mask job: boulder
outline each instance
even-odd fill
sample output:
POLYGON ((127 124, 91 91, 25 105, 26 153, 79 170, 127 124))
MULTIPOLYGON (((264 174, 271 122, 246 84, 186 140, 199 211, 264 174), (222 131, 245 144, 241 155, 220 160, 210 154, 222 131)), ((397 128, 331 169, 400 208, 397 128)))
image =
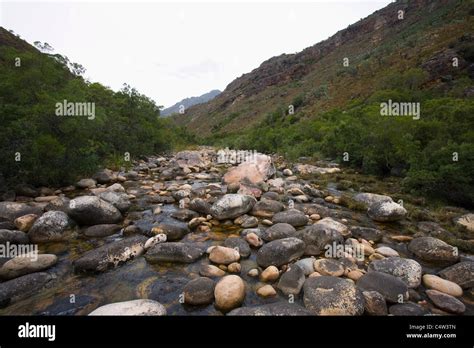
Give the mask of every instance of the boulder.
POLYGON ((228 184, 237 183, 242 183, 257 184, 265 181, 276 172, 272 163, 271 157, 266 155, 258 154, 253 156, 252 160, 244 162, 235 167, 230 168, 225 174, 223 178, 224 183, 228 184))
POLYGON ((389 222, 398 221, 402 219, 406 216, 407 212, 405 208, 397 203, 388 201, 378 202, 370 205, 367 213, 370 218, 375 221, 382 222, 389 222))
POLYGON ((356 283, 358 288, 363 291, 376 291, 380 293, 386 300, 393 303, 397 303, 408 300, 408 288, 406 284, 400 279, 389 274, 384 273, 380 272, 373 271, 367 273, 360 278, 356 283))
POLYGON ((215 246, 211 251, 209 255, 209 259, 213 262, 217 264, 222 264, 227 265, 237 261, 241 258, 240 257, 239 251, 235 250, 236 249, 220 246, 215 246))
POLYGON ((296 209, 291 209, 284 211, 276 213, 273 217, 271 221, 275 224, 280 223, 287 223, 293 226, 294 227, 305 226, 308 222, 309 221, 306 215, 304 214, 300 211, 296 209))
POLYGON ((302 269, 293 263, 286 272, 282 274, 278 283, 278 288, 283 294, 287 295, 295 295, 299 294, 305 282, 305 275, 302 269))
POLYGON ((296 232, 296 229, 291 225, 287 223, 277 223, 262 232, 261 237, 261 238, 267 242, 268 242, 289 237, 294 237, 296 232))
POLYGON ((321 276, 317 277, 311 277, 306 280, 303 287, 304 294, 303 299, 306 308, 316 315, 362 315, 364 311, 364 298, 361 292, 356 287, 353 282, 348 280, 330 276, 321 276))
POLYGON ((407 303, 403 303, 397 304, 390 306, 389 311, 390 314, 396 316, 422 316, 428 314, 428 311, 424 308, 419 305, 414 303, 409 302, 407 303))
POLYGON ((445 293, 435 290, 426 290, 426 293, 430 300, 439 308, 447 312, 457 314, 461 314, 465 312, 466 308, 464 304, 460 301, 454 297, 445 293))
POLYGON ((408 246, 408 250, 415 254, 419 258, 424 261, 432 262, 447 263, 453 263, 458 261, 459 257, 458 253, 458 249, 450 245, 439 239, 431 237, 420 237, 414 239, 410 242, 408 246))
POLYGON ((28 297, 42 289, 45 286, 52 280, 52 276, 48 273, 44 272, 38 272, 29 274, 10 280, 0 283, 0 307, 4 307, 15 301, 21 300, 28 297))
POLYGON ((91 237, 104 237, 112 235, 116 233, 121 230, 121 226, 116 224, 102 224, 98 225, 90 226, 83 231, 84 236, 91 237))
POLYGON ((147 299, 138 299, 129 301, 112 303, 100 307, 89 313, 89 316, 162 316, 166 315, 166 309, 163 305, 156 301, 147 299))
POLYGON ((17 229, 23 232, 28 232, 38 218, 39 216, 35 214, 28 214, 19 217, 14 220, 14 224, 17 229))
POLYGON ((15 278, 31 273, 42 271, 47 269, 56 264, 57 260, 56 255, 50 254, 28 254, 15 257, 9 260, 0 267, 0 278, 5 279, 11 279, 15 278))
POLYGON ((30 240, 35 243, 61 241, 66 239, 73 225, 73 221, 69 218, 67 214, 61 211, 48 211, 36 220, 31 228, 28 233, 30 240))
POLYGON ((362 293, 364 297, 365 301, 365 311, 368 315, 379 316, 383 316, 388 314, 387 306, 385 299, 381 294, 376 291, 363 291, 362 293))
POLYGON ((241 257, 245 258, 250 256, 251 252, 250 246, 249 245, 243 238, 235 237, 230 237, 225 240, 224 245, 225 247, 232 248, 238 251, 241 257))
POLYGON ((331 276, 338 277, 343 275, 345 269, 343 265, 340 261, 333 259, 319 259, 314 261, 314 270, 322 275, 326 275, 331 276))
POLYGON ((123 192, 113 191, 106 191, 98 194, 97 196, 101 199, 111 204, 116 208, 122 213, 125 213, 131 207, 131 203, 129 199, 127 194, 123 192))
POLYGON ((377 194, 371 193, 358 193, 352 198, 357 202, 365 204, 368 207, 373 204, 375 203, 384 202, 393 202, 392 198, 388 196, 384 195, 377 194))
POLYGON ((256 202, 255 198, 251 196, 246 195, 234 194, 226 194, 213 204, 210 210, 212 216, 218 220, 232 219, 244 214, 251 210, 256 202))
POLYGON ((25 203, 11 202, 6 201, 4 202, 0 202, 0 220, 3 219, 13 221, 17 218, 29 214, 33 214, 40 215, 43 213, 43 209, 38 206, 29 205, 25 203))
POLYGON ((168 241, 176 241, 181 239, 190 232, 188 224, 178 221, 171 221, 167 222, 163 222, 156 225, 152 228, 152 234, 165 234, 168 241))
POLYGON ((212 303, 214 300, 214 292, 215 284, 213 280, 209 278, 205 277, 199 277, 192 280, 185 286, 183 290, 184 296, 184 303, 192 305, 206 305, 212 303))
POLYGON ((277 302, 258 306, 252 307, 243 307, 235 309, 231 311, 226 315, 230 316, 303 316, 312 315, 312 313, 303 307, 295 303, 291 304, 286 301, 284 302, 277 302))
POLYGON ((452 282, 456 283, 464 289, 466 289, 474 287, 474 261, 463 261, 446 268, 439 272, 439 275, 443 278, 452 282))
POLYGON ((382 240, 383 234, 379 229, 355 226, 350 228, 350 232, 351 230, 351 235, 356 238, 362 238, 366 240, 371 241, 378 242, 382 240))
POLYGON ((188 243, 175 242, 166 243, 158 244, 149 249, 145 255, 145 259, 150 263, 167 262, 192 263, 198 259, 204 254, 205 250, 188 243))
POLYGON ((370 263, 368 269, 370 271, 375 271, 384 273, 389 274, 398 278, 404 282, 409 288, 417 288, 421 283, 422 272, 422 268, 420 264, 414 260, 397 257, 389 257, 384 259, 379 260, 375 260, 370 263))
POLYGON ((273 217, 273 215, 280 212, 284 209, 284 205, 282 203, 275 200, 266 199, 262 199, 255 204, 250 213, 252 215, 263 218, 269 218, 273 217))
POLYGON ((239 276, 235 275, 229 275, 224 277, 216 284, 214 292, 215 301, 216 307, 224 312, 227 312, 235 308, 240 306, 243 302, 245 298, 246 291, 244 282, 239 276))
POLYGON ((474 232, 474 215, 473 213, 469 213, 469 214, 464 215, 454 220, 455 224, 466 230, 470 232, 474 232))
POLYGON ((304 230, 297 231, 297 237, 304 241, 305 245, 305 255, 319 255, 333 249, 333 247, 344 243, 344 238, 339 232, 324 225, 315 224, 302 229, 304 230))
POLYGON ((272 265, 279 267, 292 261, 298 258, 303 255, 305 248, 305 243, 299 239, 291 237, 273 241, 266 244, 262 246, 259 250, 257 254, 257 262, 260 266, 265 267, 272 265))
POLYGON ((75 272, 80 273, 89 273, 102 272, 116 267, 143 254, 145 250, 144 246, 147 240, 146 236, 134 236, 129 238, 107 244, 87 252, 73 263, 75 272))
POLYGON ((119 210, 111 204, 95 196, 80 196, 70 201, 69 204, 68 215, 78 223, 82 225, 112 224, 119 222, 123 218, 119 210))
POLYGON ((29 239, 28 235, 24 232, 15 230, 10 230, 0 229, 0 245, 8 243, 11 244, 27 244, 29 243, 29 239))
POLYGON ((459 297, 463 295, 463 291, 461 287, 457 284, 448 280, 439 277, 435 275, 425 274, 422 279, 423 279, 423 283, 426 288, 436 290, 455 297, 459 297))

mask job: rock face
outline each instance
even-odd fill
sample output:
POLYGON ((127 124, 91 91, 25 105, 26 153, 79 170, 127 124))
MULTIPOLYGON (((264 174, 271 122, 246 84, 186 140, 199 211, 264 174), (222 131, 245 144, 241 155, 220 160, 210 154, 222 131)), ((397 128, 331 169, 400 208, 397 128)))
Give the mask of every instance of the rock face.
POLYGON ((394 202, 388 201, 381 201, 383 202, 378 202, 370 205, 368 211, 368 216, 372 219, 376 221, 383 222, 388 222, 397 221, 402 219, 406 216, 407 212, 405 208, 398 204, 394 202))
POLYGON ((296 209, 291 209, 277 213, 273 216, 272 222, 275 224, 280 223, 286 223, 291 225, 295 227, 304 226, 308 223, 308 218, 300 211, 296 209))
POLYGON ((91 316, 157 316, 162 316, 166 315, 166 309, 163 305, 158 302, 153 300, 143 299, 137 299, 139 300, 134 300, 122 302, 118 302, 105 305, 98 308, 89 314, 91 316))
POLYGON ((268 242, 289 237, 293 237, 295 235, 296 229, 291 225, 287 223, 277 223, 262 232, 261 237, 264 240, 268 242))
POLYGON ((304 293, 303 299, 306 308, 316 315, 362 315, 364 311, 364 299, 362 294, 351 281, 330 276, 311 277, 305 281, 303 289, 304 293))
POLYGON ((5 279, 12 279, 27 274, 41 271, 47 269, 56 264, 57 260, 56 255, 48 254, 42 254, 36 255, 30 254, 32 255, 27 255, 19 256, 9 260, 0 267, 0 278, 5 279))
POLYGON ((408 298, 408 288, 406 284, 398 278, 388 274, 380 272, 373 271, 367 273, 360 278, 357 282, 357 287, 363 291, 376 291, 380 293, 387 301, 395 303, 402 301, 406 301, 408 298))
POLYGON ((293 264, 288 271, 282 274, 278 283, 278 288, 283 294, 287 295, 295 295, 299 294, 303 285, 305 281, 305 275, 302 269, 298 265, 293 264))
POLYGON ((2 283, 0 283, 0 307, 4 307, 13 302, 27 297, 44 287, 48 282, 52 280, 51 274, 44 272, 36 272, 38 273, 33 273, 22 276, 2 283))
POLYGON ((73 223, 65 213, 61 211, 50 211, 45 213, 39 218, 35 222, 31 228, 28 234, 31 241, 35 243, 47 242, 54 241, 59 241, 63 240, 67 237, 66 233, 73 223))
POLYGON ((244 214, 251 210, 254 205, 256 201, 254 197, 248 195, 232 194, 226 194, 215 203, 211 206, 210 212, 213 217, 219 220, 232 219, 244 214))
POLYGON ((383 259, 372 261, 368 267, 369 271, 374 271, 386 273, 396 277, 403 281, 409 288, 417 288, 421 284, 422 268, 420 264, 414 260, 401 258, 397 257, 391 257, 383 259))
POLYGON ((213 280, 209 278, 205 277, 200 277, 190 281, 183 289, 184 297, 184 303, 192 305, 204 305, 212 303, 214 299, 214 292, 215 284, 213 280))
POLYGON ((305 247, 304 242, 299 239, 291 237, 270 242, 262 246, 259 250, 257 254, 257 262, 260 266, 265 267, 272 265, 279 267, 292 261, 298 258, 303 255, 305 247))
POLYGON ((277 303, 272 303, 254 307, 244 307, 235 309, 231 311, 226 315, 230 316, 303 316, 312 315, 312 313, 306 309, 296 304, 291 304, 287 302, 275 302, 277 303))
POLYGON ((149 249, 145 255, 146 260, 151 263, 166 262, 170 262, 191 263, 197 260, 204 254, 204 250, 187 243, 172 242, 168 243, 157 244, 153 247, 149 249))
POLYGON ((147 240, 146 236, 135 236, 122 240, 111 243, 85 253, 85 254, 73 263, 76 272, 102 272, 117 266, 143 254, 145 250, 144 246, 147 240))
POLYGON ((462 296, 463 292, 462 288, 457 284, 448 280, 443 279, 435 275, 425 274, 422 279, 424 284, 426 288, 437 290, 446 294, 456 297, 462 296))
POLYGON ((305 255, 319 255, 327 251, 329 247, 336 245, 344 244, 344 238, 337 230, 329 229, 323 225, 314 224, 316 225, 309 226, 302 230, 297 232, 297 237, 303 240, 306 246, 305 251, 305 255))
POLYGON ((11 230, 0 229, 0 244, 10 243, 11 244, 26 244, 29 242, 29 238, 27 234, 21 231, 11 230))
POLYGON ((68 214, 77 222, 82 225, 112 224, 119 222, 122 218, 120 211, 111 204, 94 196, 82 196, 74 199, 69 202, 68 214))
POLYGON ((432 302, 439 308, 445 311, 456 314, 461 314, 465 312, 465 305, 460 301, 454 297, 439 291, 435 290, 427 290, 426 293, 432 302))
POLYGON ((243 280, 239 276, 235 275, 229 275, 224 277, 216 284, 214 292, 215 302, 217 308, 225 312, 227 312, 241 305, 245 298, 245 285, 243 280))
POLYGON ((464 290, 469 288, 474 287, 474 261, 463 261, 442 270, 439 273, 440 276, 445 279, 453 282, 461 286, 464 290))
POLYGON ((213 262, 217 264, 222 264, 227 265, 237 261, 240 259, 240 255, 238 251, 232 248, 225 247, 219 246, 215 246, 211 251, 209 255, 209 259, 213 262))
POLYGON ((252 160, 242 163, 237 166, 230 169, 227 172, 223 177, 224 183, 228 184, 237 183, 244 183, 257 184, 266 180, 276 172, 272 164, 271 157, 262 154, 258 154, 253 156, 252 160))
POLYGON ((454 263, 459 259, 458 250, 450 245, 439 239, 431 237, 420 237, 415 239, 414 239, 409 243, 408 248, 409 250, 422 260, 431 262, 454 263))
POLYGON ((19 217, 24 215, 31 214, 41 215, 43 212, 41 208, 36 206, 32 206, 24 203, 12 202, 0 202, 0 220, 3 219, 7 220, 12 221, 19 217))

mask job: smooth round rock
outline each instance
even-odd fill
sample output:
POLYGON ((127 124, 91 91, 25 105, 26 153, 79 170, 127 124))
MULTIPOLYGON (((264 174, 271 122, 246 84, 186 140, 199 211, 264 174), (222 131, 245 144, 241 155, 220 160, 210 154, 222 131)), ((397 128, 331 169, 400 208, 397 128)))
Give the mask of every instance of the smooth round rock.
POLYGON ((430 289, 437 290, 443 293, 456 297, 462 296, 463 292, 462 288, 457 284, 448 280, 443 279, 435 275, 425 274, 423 277, 423 282, 424 286, 430 289))
POLYGON ((215 301, 216 307, 221 310, 225 312, 229 311, 235 308, 240 306, 243 302, 245 298, 245 283, 239 276, 235 275, 229 275, 222 278, 217 284, 214 291, 215 301))
POLYGON ((217 264, 222 264, 227 265, 237 261, 240 259, 240 255, 238 251, 232 248, 229 248, 221 246, 216 246, 216 247, 212 249, 209 255, 209 259, 213 262, 217 264))
POLYGON ((464 304, 456 298, 452 296, 436 290, 426 290, 426 294, 435 305, 439 308, 445 311, 456 314, 461 314, 465 312, 466 308, 464 304))
POLYGON ((205 277, 200 277, 190 281, 183 289, 184 297, 184 303, 192 305, 204 305, 212 303, 214 300, 214 290, 215 284, 213 280, 209 278, 205 277))
POLYGON ((322 275, 325 275, 337 277, 342 276, 344 273, 344 268, 342 264, 338 261, 333 259, 319 259, 314 261, 314 269, 322 275))
POLYGON ((158 302, 153 300, 142 299, 113 303, 102 306, 98 308, 89 314, 91 316, 97 316, 101 315, 108 316, 162 316, 166 315, 166 309, 163 305, 158 302))

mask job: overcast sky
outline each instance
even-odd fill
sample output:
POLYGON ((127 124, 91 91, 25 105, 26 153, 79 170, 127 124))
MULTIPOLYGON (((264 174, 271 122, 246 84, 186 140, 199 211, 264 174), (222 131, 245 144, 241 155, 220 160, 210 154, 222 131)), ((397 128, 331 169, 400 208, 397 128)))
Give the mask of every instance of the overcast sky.
POLYGON ((170 106, 184 98, 203 94, 213 89, 223 90, 232 80, 254 69, 270 57, 284 53, 295 53, 324 39, 391 2, 386 0, 346 1, 267 2, 255 3, 246 0, 213 2, 106 1, 97 3, 89 1, 74 2, 70 1, 36 2, 18 1, 12 2, 0 0, 0 26, 12 30, 30 43, 37 41, 46 42, 55 48, 55 53, 66 55, 71 61, 81 63, 87 70, 86 77, 117 90, 126 82, 156 101, 158 105, 170 106))

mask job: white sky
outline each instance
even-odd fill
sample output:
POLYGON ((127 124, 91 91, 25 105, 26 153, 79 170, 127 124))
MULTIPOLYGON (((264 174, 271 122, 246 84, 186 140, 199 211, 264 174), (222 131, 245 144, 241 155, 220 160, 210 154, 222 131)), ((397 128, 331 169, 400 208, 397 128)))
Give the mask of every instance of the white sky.
POLYGON ((55 48, 55 53, 66 55, 71 61, 81 63, 87 70, 86 77, 117 90, 126 82, 156 101, 158 105, 170 106, 184 98, 203 94, 213 89, 223 90, 232 80, 252 70, 271 57, 284 53, 294 53, 325 39, 342 29, 392 2, 387 0, 278 2, 270 1, 255 3, 246 0, 211 2, 115 1, 89 2, 58 1, 48 2, 6 1, 0 0, 0 26, 12 30, 30 43, 36 41, 47 42, 55 48))

